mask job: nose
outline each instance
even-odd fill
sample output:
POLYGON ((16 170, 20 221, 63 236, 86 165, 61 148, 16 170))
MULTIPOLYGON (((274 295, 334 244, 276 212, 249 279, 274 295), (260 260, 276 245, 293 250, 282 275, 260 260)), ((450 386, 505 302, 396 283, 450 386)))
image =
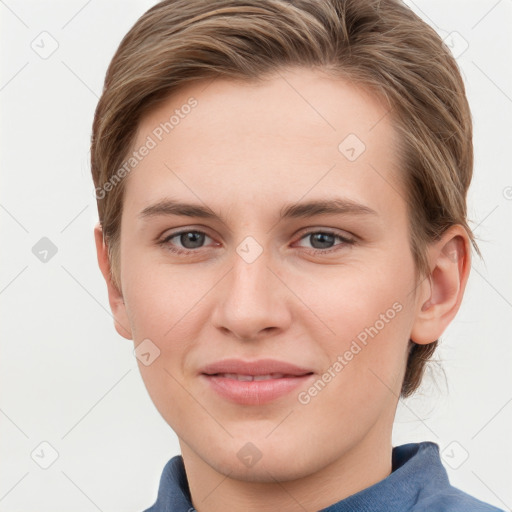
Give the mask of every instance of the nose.
POLYGON ((277 274, 268 252, 264 251, 253 261, 242 253, 234 251, 232 259, 232 267, 220 284, 215 308, 212 317, 212 321, 217 328, 240 340, 248 341, 255 340, 282 332, 287 329, 291 322, 291 314, 290 307, 291 295, 288 289, 277 274))

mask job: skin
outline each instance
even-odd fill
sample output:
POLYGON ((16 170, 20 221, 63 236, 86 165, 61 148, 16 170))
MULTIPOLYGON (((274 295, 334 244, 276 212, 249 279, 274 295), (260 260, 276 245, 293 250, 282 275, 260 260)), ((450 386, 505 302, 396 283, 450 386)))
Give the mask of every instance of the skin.
POLYGON ((469 240, 462 226, 454 226, 427 249, 433 279, 415 280, 415 268, 408 237, 409 222, 388 107, 355 85, 313 69, 288 69, 259 84, 217 80, 187 85, 141 121, 134 148, 140 147, 155 128, 193 95, 199 103, 127 176, 121 228, 120 267, 121 290, 115 289, 109 278, 110 265, 99 224, 95 230, 99 265, 105 278, 117 332, 137 345, 148 337, 161 352, 151 365, 138 364, 147 389, 161 415, 178 435, 194 506, 199 512, 320 510, 383 479, 391 473, 391 431, 404 373, 409 338, 423 345, 438 339, 459 309, 470 268, 469 240), (257 406, 237 405, 219 396, 198 378, 201 366, 230 356, 248 360, 270 357, 308 367, 320 377, 350 346, 351 342, 397 302, 402 308, 307 405, 298 402, 299 389, 270 403, 257 406), (279 221, 279 211, 286 203, 336 197, 364 204, 375 211, 376 215, 328 214, 279 221), (168 197, 211 208, 222 220, 163 215, 142 219, 138 215, 146 207, 168 197), (350 132, 363 141, 367 149, 352 163, 337 148, 350 132), (235 250, 248 235, 255 239, 263 251, 259 257, 249 264, 235 250), (164 247, 157 242, 183 228, 205 232, 205 240, 194 245, 174 236, 164 247), (262 456, 252 467, 246 466, 236 453, 250 441, 262 456), (334 238, 322 246, 312 234, 327 230, 356 241, 351 245, 334 238), (172 246, 197 252, 179 256, 168 249, 172 246))

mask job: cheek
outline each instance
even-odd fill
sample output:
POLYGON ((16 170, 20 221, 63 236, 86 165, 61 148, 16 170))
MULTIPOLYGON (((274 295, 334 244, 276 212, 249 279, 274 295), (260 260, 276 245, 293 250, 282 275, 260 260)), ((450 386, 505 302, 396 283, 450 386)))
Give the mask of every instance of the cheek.
POLYGON ((329 327, 331 336, 326 336, 326 339, 332 338, 334 345, 350 341, 366 328, 376 325, 378 330, 390 332, 402 325, 397 319, 407 316, 404 312, 410 301, 409 293, 412 288, 413 278, 412 271, 405 266, 399 271, 393 267, 393 263, 388 264, 383 260, 373 266, 367 265, 363 268, 342 267, 306 280, 296 275, 293 280, 294 289, 299 297, 303 297, 306 304, 317 316, 324 326, 329 327))
POLYGON ((139 369, 148 393, 158 409, 168 420, 174 418, 174 422, 184 414, 194 405, 189 396, 184 390, 183 368, 187 355, 198 338, 198 331, 204 323, 198 318, 201 308, 199 300, 206 291, 184 279, 182 270, 180 275, 169 267, 148 271, 148 267, 135 268, 126 266, 126 273, 131 272, 131 276, 126 282, 126 302, 136 346, 151 341, 151 346, 156 356, 149 365, 145 365, 142 358, 138 360, 139 369))
POLYGON ((321 340, 326 362, 323 372, 310 388, 304 389, 299 401, 308 411, 309 417, 316 417, 325 428, 329 428, 328 424, 334 421, 345 426, 347 436, 357 436, 361 434, 359 425, 371 425, 383 414, 393 409, 399 395, 405 367, 411 309, 408 305, 392 300, 396 297, 392 294, 374 294, 363 299, 337 301, 343 308, 338 315, 326 321, 336 330, 336 336, 324 336, 321 340))
POLYGON ((198 275, 187 273, 183 266, 177 265, 155 265, 136 256, 132 257, 128 254, 126 258, 127 263, 122 270, 123 288, 128 313, 131 318, 135 330, 134 335, 136 340, 152 336, 164 342, 187 324, 190 329, 190 323, 200 305, 200 299, 208 290, 208 282, 206 274, 198 275))
MULTIPOLYGON (((285 306, 291 309, 294 319, 291 329, 308 338, 314 343, 327 368, 338 360, 338 356, 345 356, 343 371, 336 374, 332 388, 357 386, 359 390, 350 396, 367 395, 378 382, 378 375, 386 382, 392 381, 401 369, 404 351, 408 340, 406 331, 410 323, 410 309, 406 303, 411 287, 413 272, 409 261, 400 261, 388 253, 388 257, 374 258, 366 264, 334 267, 319 267, 313 272, 305 273, 283 272, 282 277, 285 282, 293 283, 293 291, 302 301, 292 296, 285 306)), ((157 399, 149 388, 173 389, 178 385, 164 370, 178 374, 183 374, 182 365, 197 339, 201 339, 200 330, 208 327, 208 318, 215 307, 209 294, 222 275, 211 267, 196 267, 193 272, 186 265, 152 264, 141 251, 125 252, 122 270, 123 290, 136 344, 147 338, 156 343, 161 355, 150 367, 140 366, 142 375, 153 399, 157 399)), ((223 299, 217 296, 217 303, 223 299)))
MULTIPOLYGON (((316 337, 326 356, 326 370, 330 369, 330 375, 326 375, 326 379, 332 379, 331 389, 351 389, 350 396, 344 396, 343 401, 349 402, 372 397, 376 391, 380 394, 391 395, 400 389, 400 381, 405 365, 405 357, 414 311, 410 293, 413 281, 413 267, 404 262, 401 273, 394 266, 394 262, 381 261, 381 265, 356 274, 348 269, 339 272, 334 279, 330 279, 327 293, 311 293, 311 285, 308 285, 309 293, 304 289, 301 293, 308 297, 308 304, 313 311, 317 312, 322 324, 316 320, 318 327, 316 337), (330 333, 325 329, 325 325, 329 327, 330 333)), ((340 397, 332 395, 332 399, 336 402, 340 397)))
POLYGON ((168 418, 180 418, 194 403, 183 389, 185 370, 188 355, 201 337, 199 332, 205 324, 204 311, 208 291, 212 286, 206 275, 196 276, 188 275, 183 266, 159 265, 150 265, 133 257, 124 269, 126 304, 136 346, 149 339, 156 348, 152 349, 159 355, 147 367, 140 359, 138 362, 139 370, 149 394, 157 407, 168 418))

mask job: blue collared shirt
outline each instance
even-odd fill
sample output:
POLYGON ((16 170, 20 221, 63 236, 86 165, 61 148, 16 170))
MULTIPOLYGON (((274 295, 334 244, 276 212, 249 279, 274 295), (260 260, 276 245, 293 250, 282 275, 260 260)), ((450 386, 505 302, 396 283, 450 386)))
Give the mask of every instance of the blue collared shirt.
MULTIPOLYGON (((403 444, 392 449, 392 471, 389 476, 377 483, 338 502, 318 512, 505 512, 481 501, 454 487, 450 484, 447 473, 441 462, 438 444, 431 442, 403 444)), ((162 474, 156 503, 144 512, 194 512, 182 457, 178 455, 169 460, 164 469, 162 474)))

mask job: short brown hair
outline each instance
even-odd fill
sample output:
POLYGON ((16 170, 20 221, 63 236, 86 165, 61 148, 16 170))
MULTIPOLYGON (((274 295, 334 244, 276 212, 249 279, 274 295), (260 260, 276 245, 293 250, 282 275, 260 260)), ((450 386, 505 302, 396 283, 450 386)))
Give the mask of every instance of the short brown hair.
MULTIPOLYGON (((388 103, 398 137, 404 185, 410 218, 410 243, 418 278, 424 278, 430 274, 426 257, 427 244, 439 238, 451 225, 463 225, 475 249, 479 251, 466 219, 466 196, 471 181, 473 164, 472 121, 463 81, 455 60, 437 33, 399 0, 164 0, 147 11, 126 34, 109 65, 102 94, 95 113, 91 146, 91 168, 97 194, 99 218, 109 252, 112 282, 120 289, 120 263, 119 246, 124 180, 112 181, 131 149, 142 117, 179 88, 193 81, 215 78, 255 81, 289 66, 314 67, 334 73, 370 90, 388 103)), ((420 384, 425 364, 434 352, 438 341, 425 345, 411 342, 401 394, 405 397, 413 393, 420 384)))

